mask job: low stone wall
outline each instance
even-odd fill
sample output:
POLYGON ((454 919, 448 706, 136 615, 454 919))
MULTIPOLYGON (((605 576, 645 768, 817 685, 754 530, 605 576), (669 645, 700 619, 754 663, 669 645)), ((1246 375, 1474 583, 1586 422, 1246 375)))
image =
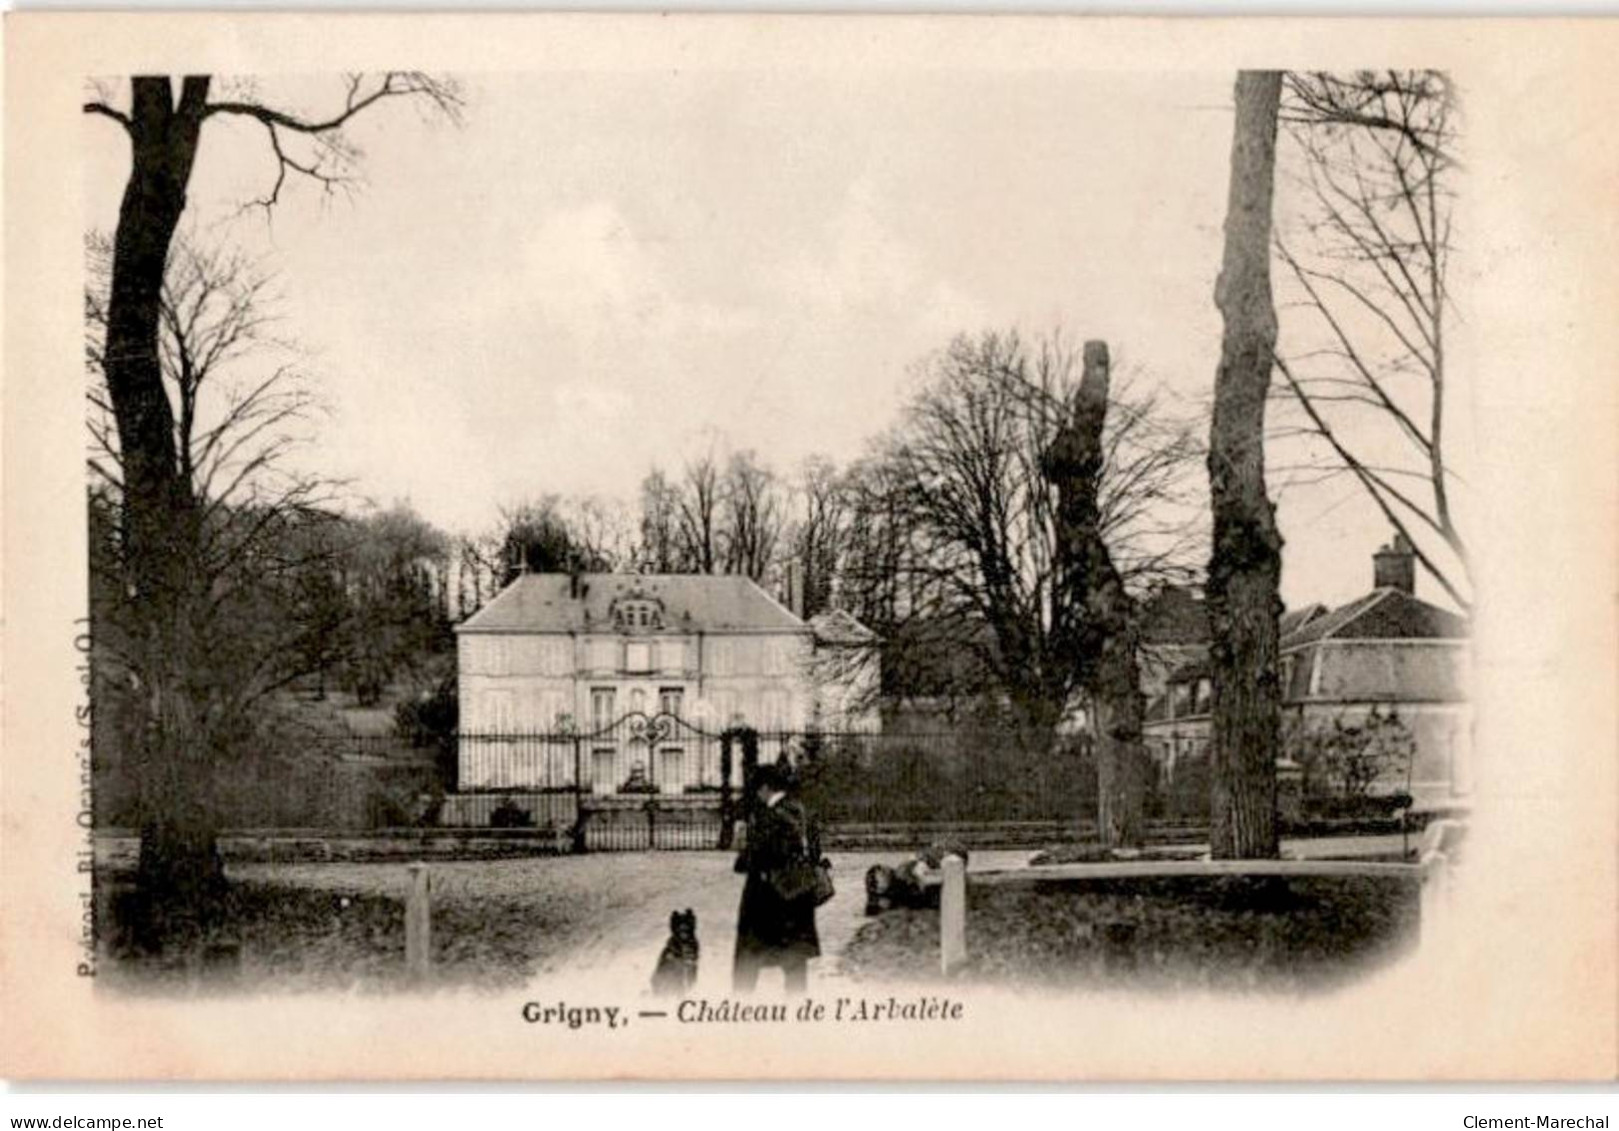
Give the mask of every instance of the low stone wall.
POLYGON ((717 849, 720 837, 720 806, 718 794, 619 794, 590 796, 585 799, 584 847, 588 851, 629 851, 651 849, 717 849))
MULTIPOLYGON (((236 832, 220 837, 219 848, 226 863, 381 862, 407 860, 477 860, 560 854, 571 848, 565 832, 533 829, 431 830, 400 829, 359 834, 316 830, 260 830, 236 832)), ((138 862, 139 836, 131 832, 121 831, 96 835, 96 868, 111 871, 133 870, 138 862)))
POLYGON ((578 796, 573 790, 568 791, 448 794, 444 796, 436 824, 444 828, 505 828, 514 830, 524 828, 566 830, 576 823, 578 812, 578 796))
MULTIPOLYGON (((823 848, 843 850, 915 850, 937 844, 955 844, 971 849, 998 849, 1043 848, 1055 845, 1095 841, 1096 831, 1093 822, 1043 822, 909 823, 838 823, 822 827, 823 848)), ((1150 823, 1147 832, 1148 842, 1156 844, 1196 843, 1207 838, 1207 825, 1150 823)))

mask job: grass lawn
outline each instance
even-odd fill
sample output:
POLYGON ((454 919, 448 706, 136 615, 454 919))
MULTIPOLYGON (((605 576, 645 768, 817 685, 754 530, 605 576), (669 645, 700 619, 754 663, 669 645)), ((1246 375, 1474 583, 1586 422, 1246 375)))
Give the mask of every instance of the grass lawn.
MULTIPOLYGON (((432 867, 432 979, 436 986, 495 990, 523 985, 543 969, 622 931, 638 938, 648 970, 660 945, 670 904, 716 887, 720 899, 734 899, 728 859, 716 854, 661 853, 434 863, 432 867)), ((390 991, 405 984, 404 910, 409 878, 404 862, 308 864, 238 864, 228 867, 230 888, 224 915, 229 937, 241 944, 237 984, 286 992, 321 990, 390 991)), ((105 876, 101 919, 111 984, 161 991, 186 974, 150 960, 132 960, 123 929, 133 888, 127 871, 105 876)))
MULTIPOLYGON (((207 980, 222 989, 228 984, 272 984, 283 990, 387 991, 405 985, 404 895, 361 883, 344 892, 260 879, 233 879, 227 896, 223 936, 240 945, 239 966, 233 971, 214 971, 207 980)), ((452 891, 434 900, 432 945, 436 983, 494 989, 523 983, 559 924, 545 900, 459 898, 452 891)), ((184 967, 158 959, 137 957, 130 951, 124 929, 133 893, 126 880, 113 879, 105 903, 109 985, 161 991, 187 979, 184 967)))
MULTIPOLYGON (((1419 901, 1416 883, 1403 880, 1323 877, 1177 877, 1148 879, 1031 882, 968 886, 968 968, 955 976, 969 982, 1081 988, 1087 985, 1169 991, 1224 990, 1295 993, 1341 986, 1414 946, 1419 901)), ((940 981, 938 913, 930 910, 901 910, 872 919, 858 931, 844 955, 844 971, 861 981, 940 981)))

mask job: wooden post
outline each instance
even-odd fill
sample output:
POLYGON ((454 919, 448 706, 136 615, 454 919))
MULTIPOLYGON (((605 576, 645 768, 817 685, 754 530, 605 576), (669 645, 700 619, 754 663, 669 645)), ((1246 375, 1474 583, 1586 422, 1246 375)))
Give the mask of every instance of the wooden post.
POLYGON ((941 863, 943 878, 940 904, 941 960, 942 972, 948 976, 963 966, 967 957, 965 926, 966 913, 965 862, 959 855, 946 855, 941 863))
POLYGON ((430 895, 431 888, 429 868, 425 863, 418 862, 408 865, 410 879, 407 897, 405 919, 407 973, 410 981, 418 984, 426 981, 430 970, 430 922, 431 918, 430 895))
POLYGON ((1447 917, 1449 897, 1449 864, 1443 854, 1435 852, 1427 855, 1422 861, 1424 872, 1419 893, 1418 938, 1423 945, 1430 944, 1439 938, 1443 931, 1447 917))
POLYGON ((1422 871, 1419 917, 1419 936, 1426 944, 1448 928, 1454 896, 1455 872, 1468 830, 1466 822, 1452 819, 1442 819, 1430 822, 1425 830, 1419 849, 1419 861, 1422 871))

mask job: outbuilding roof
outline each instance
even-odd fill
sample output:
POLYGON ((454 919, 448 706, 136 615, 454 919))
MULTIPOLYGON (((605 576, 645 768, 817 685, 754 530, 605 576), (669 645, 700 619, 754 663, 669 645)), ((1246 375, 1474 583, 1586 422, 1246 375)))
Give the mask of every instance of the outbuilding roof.
MULTIPOLYGON (((1318 604, 1281 614, 1279 651, 1286 652, 1327 639, 1364 640, 1460 640, 1469 636, 1467 619, 1393 588, 1379 588, 1331 611, 1318 604)), ((1170 683, 1182 683, 1211 676, 1211 664, 1206 655, 1177 667, 1168 678, 1170 683)))
POLYGON ((1466 618, 1425 602, 1399 589, 1386 587, 1376 589, 1364 596, 1332 611, 1313 617, 1290 633, 1284 633, 1280 646, 1283 651, 1326 639, 1465 639, 1470 633, 1466 618))
POLYGON ((859 646, 868 644, 876 639, 876 634, 846 610, 834 609, 810 618, 809 624, 818 642, 838 646, 859 646))
POLYGON ((457 632, 524 633, 614 632, 612 605, 620 599, 650 599, 660 605, 663 630, 681 632, 807 632, 806 624, 746 576, 725 575, 651 574, 593 574, 538 573, 521 575, 478 612, 457 627, 457 632))

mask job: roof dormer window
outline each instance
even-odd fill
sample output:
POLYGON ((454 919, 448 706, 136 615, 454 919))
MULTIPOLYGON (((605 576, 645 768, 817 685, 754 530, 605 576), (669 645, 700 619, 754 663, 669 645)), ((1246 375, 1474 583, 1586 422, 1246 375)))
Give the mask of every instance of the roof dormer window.
POLYGON ((621 631, 636 631, 655 630, 662 627, 661 607, 657 601, 643 598, 633 598, 619 601, 613 606, 613 616, 615 627, 621 631))

